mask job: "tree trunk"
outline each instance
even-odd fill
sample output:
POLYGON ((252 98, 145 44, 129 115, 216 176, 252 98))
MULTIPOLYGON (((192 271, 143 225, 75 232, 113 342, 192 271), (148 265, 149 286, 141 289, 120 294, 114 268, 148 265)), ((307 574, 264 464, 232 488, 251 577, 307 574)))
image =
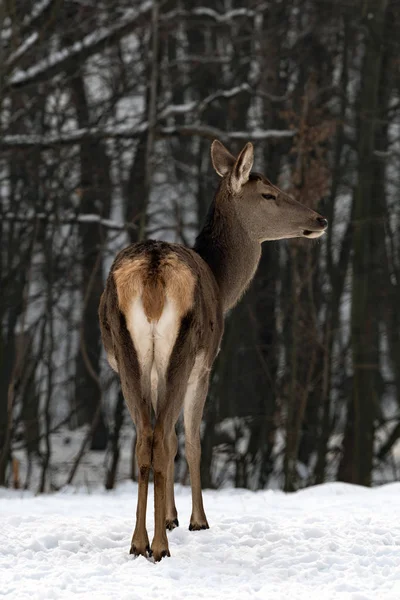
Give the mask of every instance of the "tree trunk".
POLYGON ((363 485, 371 485, 373 462, 374 424, 381 398, 380 371, 379 298, 382 275, 382 241, 384 237, 382 205, 375 193, 374 180, 377 164, 375 155, 378 127, 380 84, 382 80, 384 23, 388 0, 369 0, 363 3, 365 20, 364 25, 367 29, 359 98, 360 112, 358 135, 358 183, 353 195, 354 217, 352 280, 351 334, 353 373, 353 381, 343 445, 343 452, 338 475, 341 480, 363 485))
MULTIPOLYGON (((82 252, 82 298, 83 306, 81 319, 80 348, 77 356, 76 371, 75 406, 80 408, 77 413, 77 424, 91 423, 101 398, 100 373, 100 359, 101 349, 100 332, 97 313, 100 299, 103 289, 102 262, 101 255, 104 236, 100 223, 79 223, 79 233, 82 252)), ((80 214, 99 214, 103 217, 109 217, 111 197, 110 163, 101 141, 82 141, 80 148, 81 186, 80 191, 81 197, 80 214)), ((84 128, 90 125, 89 109, 83 80, 80 75, 73 78, 71 84, 79 127, 84 128)), ((107 445, 108 432, 102 410, 91 440, 91 450, 104 450, 107 445)))

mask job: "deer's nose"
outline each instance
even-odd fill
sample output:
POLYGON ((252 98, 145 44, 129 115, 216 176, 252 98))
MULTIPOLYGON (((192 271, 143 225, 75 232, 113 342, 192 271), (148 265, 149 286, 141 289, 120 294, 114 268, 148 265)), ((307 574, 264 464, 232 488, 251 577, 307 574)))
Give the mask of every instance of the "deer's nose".
POLYGON ((328 224, 328 220, 326 218, 322 217, 317 217, 317 222, 324 228, 326 228, 328 224))

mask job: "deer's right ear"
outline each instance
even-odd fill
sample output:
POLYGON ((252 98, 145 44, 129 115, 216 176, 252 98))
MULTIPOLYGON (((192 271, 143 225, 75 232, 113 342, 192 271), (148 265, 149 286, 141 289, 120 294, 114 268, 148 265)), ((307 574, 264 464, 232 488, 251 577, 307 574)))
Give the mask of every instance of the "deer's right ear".
POLYGON ((252 143, 248 142, 242 150, 237 158, 236 163, 231 176, 231 186, 234 192, 238 193, 243 185, 248 181, 251 170, 253 165, 254 157, 254 149, 252 143))
POLYGON ((216 172, 222 177, 231 171, 236 161, 235 157, 228 151, 222 143, 217 140, 214 140, 211 146, 211 157, 213 166, 216 172))

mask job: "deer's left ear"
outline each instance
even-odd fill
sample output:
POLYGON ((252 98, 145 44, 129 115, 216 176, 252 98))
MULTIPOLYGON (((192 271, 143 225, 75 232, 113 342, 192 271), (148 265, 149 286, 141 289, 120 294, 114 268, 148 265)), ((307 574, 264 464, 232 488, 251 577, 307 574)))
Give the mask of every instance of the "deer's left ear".
POLYGON ((230 172, 235 164, 236 160, 234 156, 230 153, 220 141, 214 140, 211 146, 211 155, 212 163, 216 172, 222 177, 223 177, 230 172))
POLYGON ((248 181, 251 170, 253 165, 254 159, 254 148, 252 143, 248 142, 242 150, 239 155, 232 170, 231 178, 231 182, 232 190, 236 193, 238 193, 243 185, 248 181))

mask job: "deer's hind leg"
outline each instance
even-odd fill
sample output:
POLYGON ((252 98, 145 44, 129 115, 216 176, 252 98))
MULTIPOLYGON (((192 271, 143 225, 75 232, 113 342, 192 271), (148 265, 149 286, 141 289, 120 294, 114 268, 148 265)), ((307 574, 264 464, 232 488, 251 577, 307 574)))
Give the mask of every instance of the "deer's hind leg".
POLYGON ((166 530, 172 530, 179 526, 177 510, 175 505, 174 488, 174 462, 177 451, 178 443, 175 427, 173 427, 169 444, 170 448, 169 464, 167 468, 166 489, 166 530))
POLYGON ((173 480, 171 476, 171 469, 176 451, 176 437, 174 429, 182 408, 190 373, 194 363, 194 357, 191 351, 191 318, 188 316, 182 319, 179 332, 170 359, 165 382, 165 393, 157 399, 159 403, 153 439, 153 449, 152 464, 154 475, 155 529, 151 547, 154 559, 160 561, 162 557, 170 555, 166 532, 167 506, 167 492, 172 500, 171 489, 173 493, 173 480))
POLYGON ((189 526, 189 530, 194 531, 210 528, 205 514, 203 503, 200 472, 201 446, 200 429, 204 406, 208 390, 209 376, 209 371, 204 368, 203 358, 200 354, 197 359, 191 374, 184 401, 185 452, 189 469, 192 495, 192 512, 189 526))
POLYGON ((136 456, 138 468, 138 493, 135 530, 132 537, 130 550, 130 554, 147 556, 151 554, 149 540, 146 525, 146 520, 148 489, 149 478, 152 458, 153 434, 149 405, 144 401, 140 394, 135 395, 131 392, 127 393, 124 390, 124 395, 133 420, 135 424, 137 434, 136 447, 136 456))
POLYGON ((123 394, 137 432, 136 453, 138 468, 138 493, 136 519, 136 523, 131 543, 130 554, 148 556, 150 552, 149 540, 146 525, 146 520, 148 485, 152 459, 153 433, 151 421, 151 397, 150 374, 142 371, 139 364, 139 358, 130 334, 122 322, 119 332, 118 366, 123 394))
POLYGON ((136 555, 141 555, 146 556, 151 554, 150 549, 149 540, 146 527, 146 521, 148 486, 151 463, 153 439, 153 431, 151 427, 150 417, 143 414, 137 415, 136 422, 137 435, 136 450, 136 456, 139 472, 137 509, 135 530, 132 537, 130 553, 136 555))

